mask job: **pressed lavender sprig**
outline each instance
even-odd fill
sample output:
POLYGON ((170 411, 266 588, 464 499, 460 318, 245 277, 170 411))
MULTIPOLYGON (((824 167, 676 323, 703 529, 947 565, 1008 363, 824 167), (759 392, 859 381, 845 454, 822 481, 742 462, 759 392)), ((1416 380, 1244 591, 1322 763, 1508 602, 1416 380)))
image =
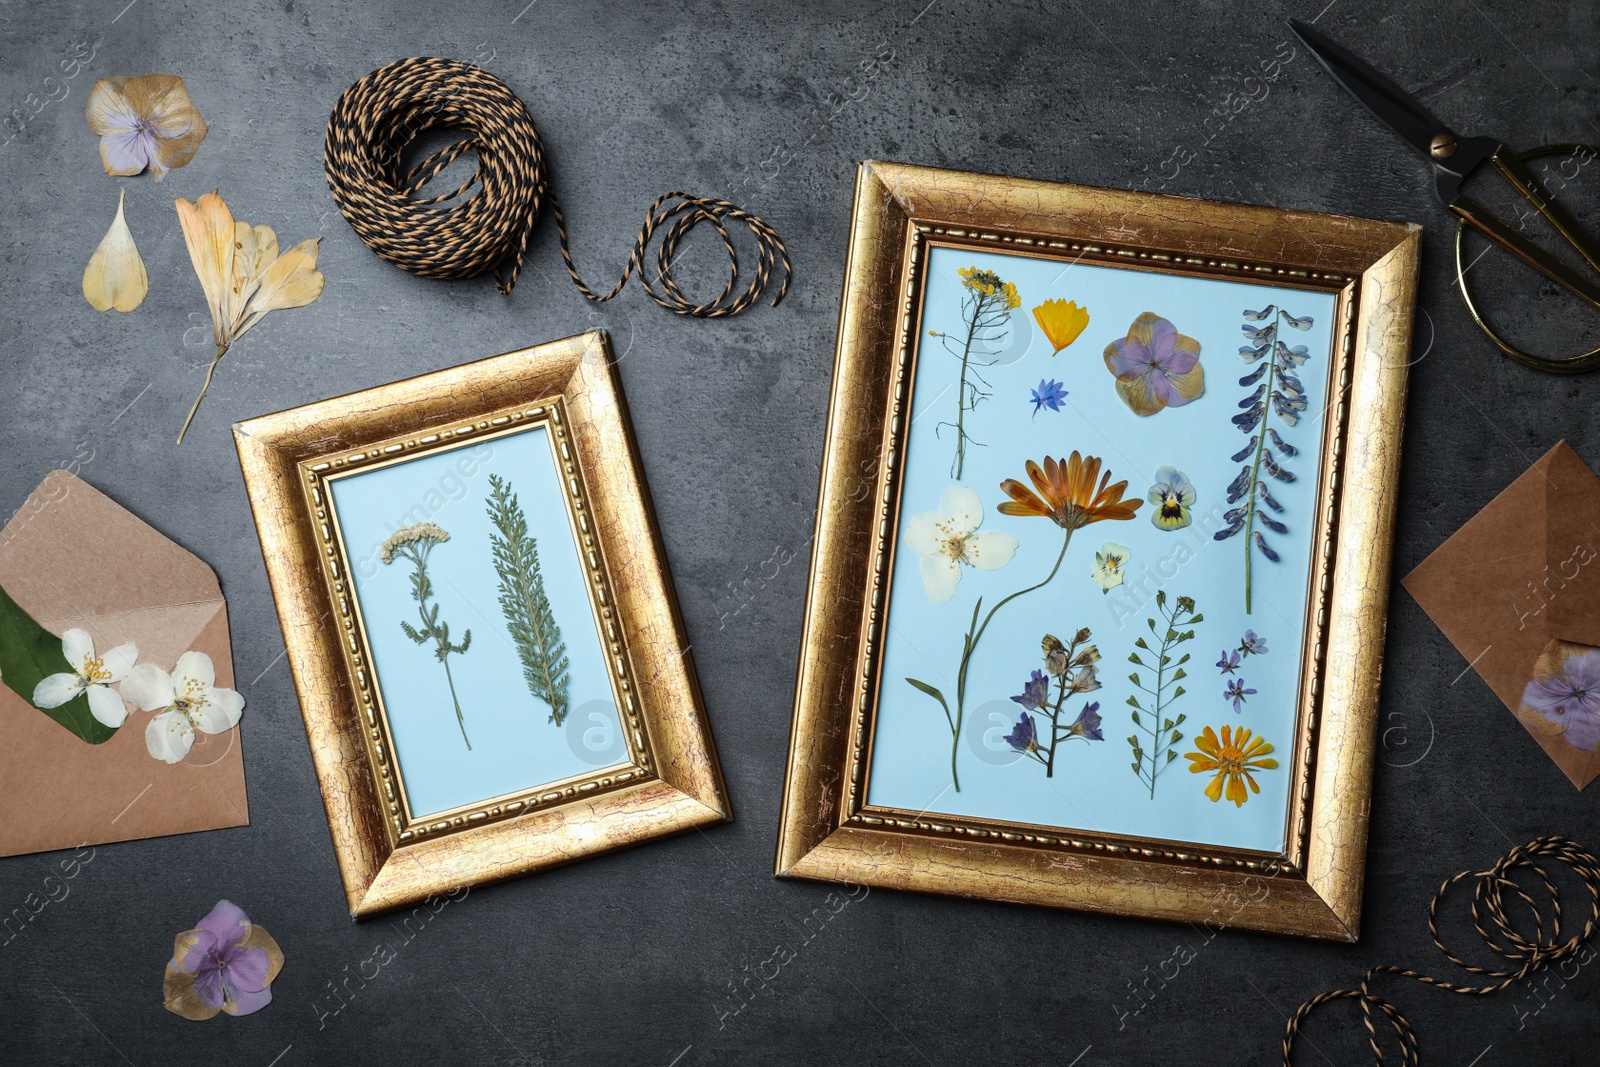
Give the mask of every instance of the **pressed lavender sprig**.
POLYGON ((1304 386, 1296 373, 1309 357, 1306 345, 1287 346, 1279 339, 1282 325, 1304 332, 1313 325, 1312 317, 1295 318, 1273 304, 1260 311, 1244 310, 1243 332, 1248 343, 1239 350, 1244 362, 1258 364, 1254 370, 1239 379, 1240 386, 1255 388, 1237 405, 1243 410, 1231 420, 1244 433, 1252 435, 1247 445, 1230 458, 1244 464, 1227 491, 1227 503, 1236 505, 1223 516, 1228 525, 1213 536, 1219 542, 1243 532, 1245 548, 1245 611, 1251 613, 1253 546, 1267 559, 1276 563, 1281 558, 1262 533, 1263 528, 1277 534, 1287 534, 1288 526, 1273 514, 1286 510, 1273 496, 1263 476, 1287 484, 1296 478, 1282 463, 1299 453, 1269 422, 1274 413, 1286 428, 1296 426, 1307 405, 1304 386), (1251 326, 1271 318, 1269 326, 1251 326))

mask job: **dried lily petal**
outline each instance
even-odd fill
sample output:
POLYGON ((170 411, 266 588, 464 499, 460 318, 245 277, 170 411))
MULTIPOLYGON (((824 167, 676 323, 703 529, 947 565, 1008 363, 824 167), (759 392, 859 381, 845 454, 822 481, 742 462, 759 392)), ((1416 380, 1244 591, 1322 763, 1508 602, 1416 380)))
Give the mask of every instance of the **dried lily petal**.
POLYGON ((92 89, 86 105, 86 118, 91 129, 101 136, 100 151, 107 175, 134 176, 148 167, 159 182, 171 168, 184 166, 192 159, 209 129, 188 96, 182 78, 172 75, 154 74, 137 77, 100 79, 92 89))
POLYGON ((225 202, 214 192, 203 195, 196 204, 180 198, 174 202, 192 263, 205 295, 213 321, 215 342, 220 348, 228 342, 233 319, 230 313, 230 297, 236 229, 233 217, 225 202))
POLYGON ((254 326, 267 312, 305 306, 316 300, 322 293, 326 277, 316 269, 320 237, 301 242, 272 262, 260 277, 259 285, 246 309, 246 316, 233 335, 237 338, 254 326))
POLYGON ((260 283, 262 273, 268 265, 278 258, 278 241, 274 230, 266 225, 255 226, 238 220, 235 225, 235 237, 230 290, 225 322, 238 323, 246 305, 255 293, 260 283))
POLYGON ((90 259, 82 278, 83 294, 92 307, 101 312, 114 308, 120 312, 130 312, 141 304, 148 292, 148 279, 146 270, 125 220, 123 208, 125 193, 124 189, 119 195, 119 205, 114 220, 90 259))

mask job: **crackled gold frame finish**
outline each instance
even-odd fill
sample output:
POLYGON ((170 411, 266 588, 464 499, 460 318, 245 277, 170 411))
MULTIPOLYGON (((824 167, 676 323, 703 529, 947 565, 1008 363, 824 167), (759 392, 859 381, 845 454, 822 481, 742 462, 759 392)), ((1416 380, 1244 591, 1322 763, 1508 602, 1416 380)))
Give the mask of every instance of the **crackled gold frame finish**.
POLYGON ((452 888, 499 880, 732 818, 606 335, 593 332, 240 423, 233 428, 351 912, 358 917, 415 902, 452 888), (594 619, 611 667, 613 692, 625 726, 627 757, 621 764, 443 813, 415 816, 408 808, 359 607, 349 580, 350 559, 332 504, 329 481, 538 426, 544 427, 566 489, 563 501, 584 562, 594 619))
POLYGON ((1353 941, 1358 936, 1399 457, 1420 237, 1417 226, 871 162, 858 171, 776 865, 777 876, 836 881, 1353 941), (1285 850, 1273 854, 880 808, 864 803, 877 699, 881 630, 899 520, 899 486, 921 314, 920 271, 935 244, 1319 290, 1337 295, 1330 391, 1318 492, 1318 526, 1294 746, 1285 850))

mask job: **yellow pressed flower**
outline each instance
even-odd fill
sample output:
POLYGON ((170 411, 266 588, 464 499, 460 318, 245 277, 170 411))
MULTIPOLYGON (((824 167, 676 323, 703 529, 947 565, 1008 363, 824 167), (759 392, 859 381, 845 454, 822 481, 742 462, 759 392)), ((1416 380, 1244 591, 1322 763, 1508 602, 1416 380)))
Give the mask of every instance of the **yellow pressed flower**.
POLYGON ((192 263, 203 290, 213 322, 217 352, 207 371, 205 382, 178 437, 179 444, 207 391, 217 364, 236 340, 260 322, 268 312, 308 305, 320 296, 326 279, 316 266, 320 239, 308 239, 280 255, 277 236, 271 227, 236 221, 226 204, 214 190, 194 203, 181 199, 174 201, 192 263))
POLYGON ((1260 737, 1252 737, 1251 731, 1241 727, 1234 731, 1224 724, 1220 739, 1210 726, 1205 727, 1201 737, 1195 740, 1197 752, 1186 754, 1192 773, 1215 773, 1204 794, 1215 803, 1224 796, 1238 807, 1242 807, 1250 794, 1261 792, 1251 771, 1277 769, 1278 763, 1270 755, 1275 748, 1260 737))
POLYGON ((1014 283, 1007 282, 1001 287, 1001 291, 1004 295, 1005 307, 1008 310, 1014 310, 1020 306, 1020 297, 1014 283))
POLYGON ((129 312, 141 304, 148 292, 148 279, 146 270, 125 220, 123 208, 124 191, 119 196, 119 206, 111 226, 90 259, 82 278, 83 294, 92 307, 101 312, 114 308, 120 312, 129 312))
POLYGON ((1033 309, 1033 316, 1052 346, 1054 355, 1068 347, 1083 333, 1090 321, 1088 311, 1074 302, 1057 298, 1048 300, 1033 309))
POLYGON ((86 104, 86 120, 93 131, 101 136, 100 151, 106 174, 116 176, 137 175, 148 167, 159 182, 171 168, 182 167, 192 159, 209 128, 188 97, 182 78, 172 75, 154 74, 131 78, 122 77, 99 79, 91 91, 86 104))

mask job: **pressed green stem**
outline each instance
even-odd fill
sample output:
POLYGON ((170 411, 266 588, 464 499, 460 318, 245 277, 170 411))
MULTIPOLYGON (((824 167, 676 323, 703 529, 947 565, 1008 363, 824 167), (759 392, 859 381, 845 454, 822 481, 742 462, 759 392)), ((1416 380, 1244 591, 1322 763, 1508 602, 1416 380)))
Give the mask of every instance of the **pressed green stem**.
POLYGON ((446 658, 441 659, 445 669, 455 711, 461 733, 469 751, 473 748, 465 730, 464 719, 453 683, 453 678, 446 658))
POLYGON ((199 407, 209 388, 217 364, 227 353, 230 346, 227 342, 219 346, 216 354, 207 371, 202 389, 193 404, 184 422, 175 444, 181 445, 185 435, 199 407))
POLYGON ((971 346, 973 342, 982 308, 982 301, 980 298, 974 305, 973 314, 968 323, 968 331, 963 350, 958 392, 957 451, 953 477, 958 481, 962 478, 966 440, 964 429, 964 415, 967 408, 966 396, 967 378, 971 346))
POLYGON ((954 789, 960 791, 959 780, 956 768, 957 756, 961 726, 964 719, 964 701, 966 680, 971 658, 989 623, 1000 609, 1016 598, 1039 589, 1048 584, 1058 572, 1070 543, 1073 531, 1068 528, 1057 559, 1048 576, 1041 582, 1010 594, 995 604, 983 618, 982 624, 969 629, 958 674, 957 703, 953 733, 951 764, 954 789))

